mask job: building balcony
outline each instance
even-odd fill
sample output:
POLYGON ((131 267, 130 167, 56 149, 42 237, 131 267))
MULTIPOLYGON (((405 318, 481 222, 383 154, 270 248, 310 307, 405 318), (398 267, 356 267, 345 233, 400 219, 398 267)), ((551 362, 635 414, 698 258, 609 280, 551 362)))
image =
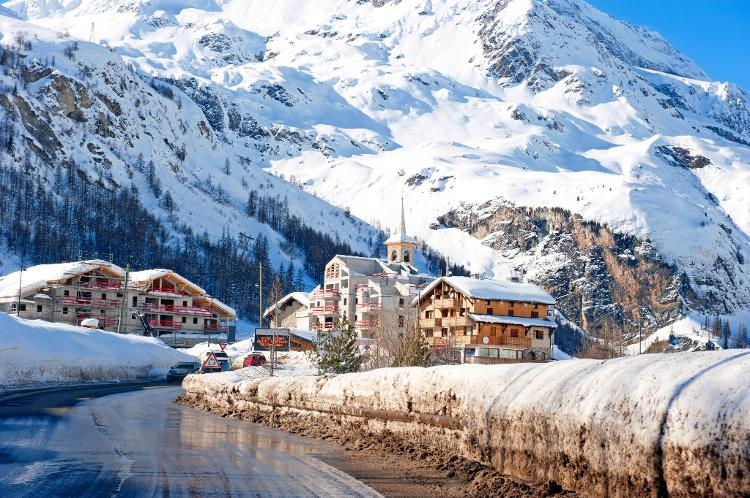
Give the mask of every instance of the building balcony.
POLYGON ((84 307, 109 308, 115 308, 120 306, 121 300, 114 300, 94 298, 68 296, 64 296, 58 300, 64 305, 84 307))
POLYGON ((354 327, 357 330, 368 330, 372 328, 375 324, 373 321, 367 320, 359 320, 355 322, 354 327))
POLYGON ((105 281, 96 281, 82 282, 78 284, 78 287, 83 288, 89 289, 106 290, 116 290, 120 289, 121 285, 121 281, 111 280, 105 281))
POLYGON ((324 306, 316 306, 310 308, 310 314, 315 315, 330 315, 339 313, 339 306, 335 305, 326 305, 324 306))
POLYGON ((435 308, 458 308, 458 298, 439 298, 433 300, 432 303, 435 308))
POLYGON ((312 330, 316 331, 327 330, 332 330, 334 325, 331 321, 327 323, 317 323, 312 325, 312 330))
POLYGON ((337 289, 318 289, 312 295, 313 299, 322 299, 326 300, 331 299, 338 299, 340 296, 340 291, 337 289))
POLYGON ((358 303, 355 308, 359 311, 363 311, 365 312, 379 310, 383 307, 380 303, 372 302, 366 302, 362 303, 358 303))
POLYGON ((418 323, 420 328, 435 328, 435 327, 439 328, 443 326, 441 318, 420 318, 418 323))
POLYGON ((480 345, 486 345, 509 346, 528 348, 532 347, 532 342, 531 338, 521 337, 499 336, 495 337, 489 336, 472 336, 473 340, 472 344, 480 345), (489 341, 485 344, 483 341, 482 337, 487 337, 489 341))
POLYGON ((177 314, 198 316, 211 317, 213 313, 209 309, 200 307, 167 305, 155 305, 146 303, 138 307, 144 310, 144 311, 160 313, 172 313, 177 314))
POLYGON ((441 319, 443 327, 464 327, 473 326, 473 324, 467 316, 458 316, 454 317, 446 317, 441 319))
POLYGON ((98 320, 100 325, 116 325, 120 319, 118 317, 106 316, 94 315, 87 313, 76 313, 76 320, 79 322, 84 319, 91 318, 98 320))
POLYGON ((159 287, 154 287, 146 293, 153 294, 157 294, 182 295, 187 294, 183 291, 175 288, 159 287))
POLYGON ((149 320, 148 322, 150 326, 156 329, 164 329, 177 330, 181 329, 181 324, 170 320, 149 320))

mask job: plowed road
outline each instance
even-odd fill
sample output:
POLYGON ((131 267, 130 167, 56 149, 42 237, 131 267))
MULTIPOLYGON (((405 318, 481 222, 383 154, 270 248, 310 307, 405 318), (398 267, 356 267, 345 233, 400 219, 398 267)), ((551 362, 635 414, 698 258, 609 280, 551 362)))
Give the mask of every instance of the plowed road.
POLYGON ((369 487, 323 462, 322 457, 336 457, 337 449, 333 446, 240 421, 221 418, 172 403, 181 391, 179 387, 146 385, 136 386, 115 385, 52 389, 0 396, 0 497, 33 496, 77 497, 102 496, 243 496, 328 496, 367 497, 380 495, 369 487))

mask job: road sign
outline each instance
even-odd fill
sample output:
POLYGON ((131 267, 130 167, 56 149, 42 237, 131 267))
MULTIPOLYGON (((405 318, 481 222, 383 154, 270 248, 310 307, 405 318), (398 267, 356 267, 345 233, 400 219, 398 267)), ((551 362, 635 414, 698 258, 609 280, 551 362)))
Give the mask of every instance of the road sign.
POLYGON ((213 352, 209 352, 206 358, 201 366, 201 369, 221 369, 221 366, 218 361, 213 352))
POLYGON ((219 345, 221 349, 222 353, 224 351, 227 345, 227 343, 225 342, 220 342, 219 345))
POLYGON ((271 351, 275 343, 275 351, 290 351, 290 329, 280 329, 256 328, 253 349, 256 351, 271 351))

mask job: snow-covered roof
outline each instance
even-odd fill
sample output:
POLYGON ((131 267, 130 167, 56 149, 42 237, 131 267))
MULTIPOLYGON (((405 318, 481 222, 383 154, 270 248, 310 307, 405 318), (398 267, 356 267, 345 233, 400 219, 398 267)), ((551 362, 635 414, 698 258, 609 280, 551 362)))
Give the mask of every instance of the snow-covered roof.
POLYGON ((211 308, 219 308, 224 314, 229 315, 231 319, 236 319, 236 310, 230 306, 224 303, 218 299, 212 296, 210 296, 204 293, 204 294, 193 297, 193 301, 195 305, 204 306, 211 308))
POLYGON ((470 313, 469 317, 476 322, 501 324, 520 325, 526 327, 539 327, 556 328, 557 324, 553 321, 540 318, 532 318, 522 317, 506 316, 492 315, 474 314, 470 313))
POLYGON ((103 260, 94 259, 63 263, 38 265, 30 267, 24 270, 22 276, 18 270, 0 278, 0 297, 17 296, 20 283, 21 295, 25 295, 47 286, 67 279, 74 276, 99 268, 105 269, 114 275, 121 277, 124 275, 124 270, 118 266, 103 260))
POLYGON ((417 244, 416 240, 410 236, 406 234, 402 233, 395 233, 388 238, 384 243, 387 245, 389 244, 400 243, 417 244))
POLYGON ((460 276, 452 276, 450 277, 440 277, 425 287, 421 294, 425 297, 437 285, 441 282, 445 282, 469 298, 493 300, 502 300, 537 303, 553 305, 556 301, 551 295, 535 284, 487 279, 478 279, 460 276))
POLYGON ((207 294, 206 290, 191 281, 171 270, 167 269, 150 269, 129 273, 129 283, 138 286, 143 286, 147 285, 157 278, 166 277, 176 280, 181 283, 192 288, 195 293, 200 294, 207 294))
POLYGON ((300 303, 303 307, 308 308, 310 303, 308 294, 303 292, 292 292, 281 298, 281 299, 274 303, 264 311, 264 317, 268 315, 274 311, 277 306, 283 306, 287 301, 294 300, 300 303))

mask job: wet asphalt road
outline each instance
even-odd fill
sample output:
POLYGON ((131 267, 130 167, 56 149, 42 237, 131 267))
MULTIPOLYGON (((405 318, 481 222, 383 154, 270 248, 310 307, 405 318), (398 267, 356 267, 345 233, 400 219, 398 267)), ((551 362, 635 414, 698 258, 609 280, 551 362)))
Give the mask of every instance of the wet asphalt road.
POLYGON ((159 385, 124 386, 120 385, 55 389, 0 397, 0 497, 35 496, 75 497, 102 496, 234 496, 287 497, 326 496, 367 497, 380 495, 362 483, 324 463, 321 458, 336 454, 335 446, 240 421, 223 418, 177 405, 172 402, 181 391, 180 387, 159 385))

